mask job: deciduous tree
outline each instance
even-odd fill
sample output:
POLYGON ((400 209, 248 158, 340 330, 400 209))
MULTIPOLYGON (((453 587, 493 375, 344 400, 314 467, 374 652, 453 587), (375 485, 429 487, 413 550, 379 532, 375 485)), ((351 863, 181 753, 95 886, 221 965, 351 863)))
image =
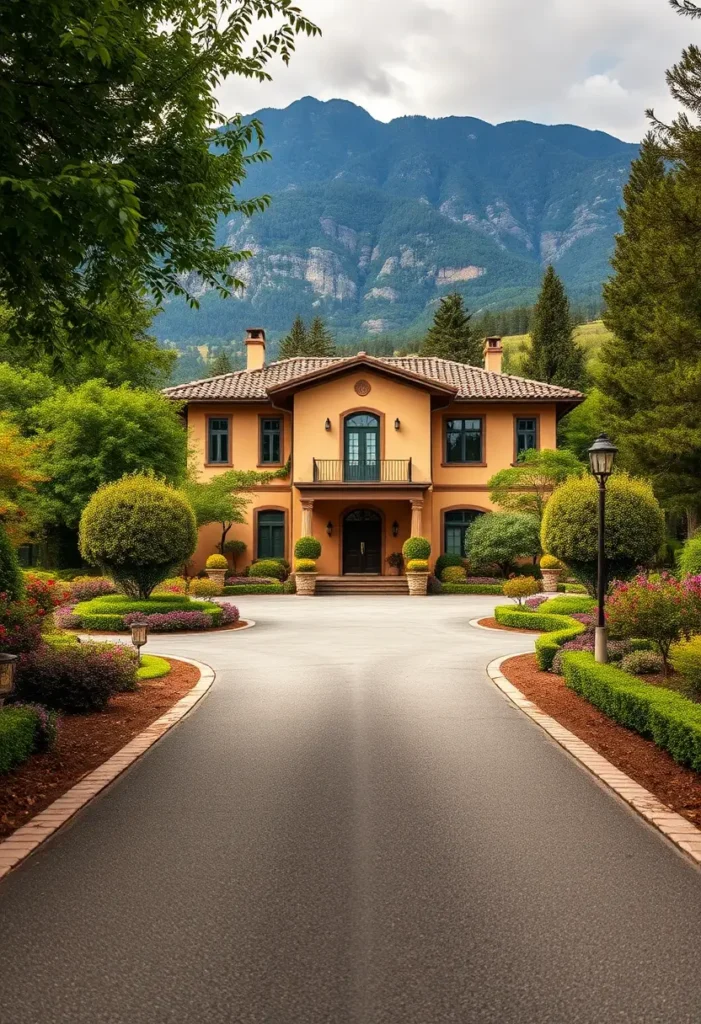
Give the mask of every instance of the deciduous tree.
POLYGON ((516 465, 500 471, 488 481, 491 501, 506 511, 529 513, 541 520, 547 502, 556 487, 572 476, 581 476, 584 466, 570 451, 548 449, 536 450, 525 451, 516 465))

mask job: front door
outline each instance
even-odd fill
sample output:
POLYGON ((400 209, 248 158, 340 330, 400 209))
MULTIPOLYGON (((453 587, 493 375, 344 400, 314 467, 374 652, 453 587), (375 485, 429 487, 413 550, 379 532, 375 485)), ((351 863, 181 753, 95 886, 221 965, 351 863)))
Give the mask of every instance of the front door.
POLYGON ((372 413, 356 413, 345 419, 344 479, 347 482, 363 482, 380 480, 379 448, 379 418, 372 413))
POLYGON ((382 520, 378 513, 370 509, 357 509, 345 516, 343 526, 343 574, 380 574, 382 553, 382 520))

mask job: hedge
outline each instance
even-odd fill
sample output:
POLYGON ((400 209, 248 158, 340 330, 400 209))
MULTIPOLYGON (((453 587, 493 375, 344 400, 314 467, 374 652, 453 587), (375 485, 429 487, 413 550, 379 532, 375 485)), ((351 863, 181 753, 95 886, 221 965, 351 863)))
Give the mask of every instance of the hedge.
POLYGON ((138 681, 143 681, 153 679, 160 678, 171 672, 171 664, 163 658, 154 655, 142 654, 141 659, 141 664, 136 673, 136 677, 138 681))
POLYGON ((24 761, 34 752, 38 725, 38 714, 33 708, 18 706, 9 706, 0 709, 0 774, 4 774, 24 761))
POLYGON ((123 616, 133 613, 142 613, 148 615, 167 614, 173 612, 199 612, 209 616, 213 627, 219 626, 222 615, 222 606, 209 602, 192 600, 186 596, 176 595, 163 595, 145 600, 137 600, 121 595, 111 595, 75 605, 74 613, 80 620, 80 628, 99 631, 122 632, 127 630, 123 616))
POLYGON ((497 585, 481 584, 459 584, 443 583, 441 589, 440 593, 449 594, 495 595, 503 596, 503 587, 501 584, 497 585))
POLYGON ((569 616, 524 611, 512 606, 497 606, 494 614, 497 622, 508 627, 533 631, 541 631, 545 634, 536 640, 536 657, 540 670, 549 670, 556 655, 562 645, 586 631, 586 626, 569 616))
POLYGON ((538 610, 540 613, 560 615, 584 614, 595 611, 597 603, 593 598, 574 596, 562 596, 550 598, 540 605, 538 610))
POLYGON ((252 584, 229 586, 225 586, 223 592, 224 596, 233 596, 251 594, 278 594, 290 592, 284 589, 287 584, 275 583, 269 584, 252 584))
POLYGON ((673 691, 644 683, 614 666, 597 664, 589 653, 565 653, 563 663, 566 685, 599 709, 615 722, 635 731, 669 753, 677 763, 701 772, 701 705, 688 699, 673 691))

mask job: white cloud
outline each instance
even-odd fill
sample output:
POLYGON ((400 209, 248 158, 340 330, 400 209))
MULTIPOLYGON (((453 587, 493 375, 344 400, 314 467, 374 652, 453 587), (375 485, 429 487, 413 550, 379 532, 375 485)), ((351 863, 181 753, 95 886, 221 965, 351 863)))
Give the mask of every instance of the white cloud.
POLYGON ((519 119, 575 123, 609 132, 634 141, 646 131, 645 109, 651 105, 665 118, 673 111, 663 74, 679 57, 682 47, 701 38, 700 24, 675 15, 664 0, 496 0, 486 5, 483 0, 298 0, 304 12, 323 28, 322 38, 300 40, 290 67, 271 66, 275 81, 262 85, 244 79, 229 80, 221 89, 222 108, 229 114, 269 106, 281 107, 307 94, 322 99, 342 97, 362 105, 382 121, 409 113, 431 116, 470 115, 494 122, 519 119))

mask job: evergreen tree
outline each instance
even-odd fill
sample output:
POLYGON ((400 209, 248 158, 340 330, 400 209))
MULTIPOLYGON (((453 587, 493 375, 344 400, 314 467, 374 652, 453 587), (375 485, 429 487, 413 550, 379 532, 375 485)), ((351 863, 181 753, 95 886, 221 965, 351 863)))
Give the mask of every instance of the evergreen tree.
POLYGON ((280 359, 285 359, 308 354, 306 350, 307 346, 307 330, 302 318, 298 315, 295 320, 289 333, 280 343, 278 357, 280 359))
POLYGON ((463 298, 459 293, 451 293, 442 298, 434 316, 433 323, 429 329, 420 349, 421 356, 433 356, 473 365, 482 365, 482 340, 473 333, 470 315, 465 308, 463 298))
POLYGON ((584 354, 574 340, 569 302, 563 285, 553 267, 549 265, 544 277, 538 301, 534 310, 531 328, 531 350, 524 367, 524 375, 532 379, 565 387, 576 388, 582 386, 584 375, 584 354))
POLYGON ((208 372, 210 376, 217 376, 233 372, 234 366, 231 358, 228 352, 224 349, 220 349, 208 365, 208 372))
POLYGON ((307 337, 306 350, 303 354, 311 356, 333 356, 336 351, 335 345, 333 337, 327 328, 322 318, 316 316, 311 323, 307 337))

